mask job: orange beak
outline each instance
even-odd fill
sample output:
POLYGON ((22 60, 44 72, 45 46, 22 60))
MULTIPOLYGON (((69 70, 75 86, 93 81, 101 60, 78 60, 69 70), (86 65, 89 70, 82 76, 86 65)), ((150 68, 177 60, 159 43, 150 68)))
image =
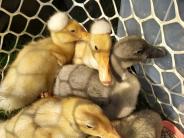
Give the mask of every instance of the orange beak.
POLYGON ((118 133, 115 128, 111 127, 113 128, 107 132, 109 133, 104 132, 106 133, 102 134, 101 138, 121 138, 121 137, 118 133))
POLYGON ((89 43, 90 39, 90 33, 86 32, 88 31, 82 30, 80 34, 80 39, 84 41, 88 41, 89 43))
POLYGON ((104 85, 108 86, 112 84, 112 80, 110 71, 109 60, 109 53, 105 52, 98 52, 100 53, 95 53, 96 60, 98 65, 99 76, 100 80, 104 85))
POLYGON ((112 133, 109 133, 109 136, 105 138, 122 138, 120 136, 115 129, 114 129, 112 133))

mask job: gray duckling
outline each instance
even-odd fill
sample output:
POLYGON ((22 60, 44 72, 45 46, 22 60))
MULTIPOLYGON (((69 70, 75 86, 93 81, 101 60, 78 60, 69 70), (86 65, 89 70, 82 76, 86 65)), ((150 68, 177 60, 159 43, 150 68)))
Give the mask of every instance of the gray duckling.
POLYGON ((152 46, 145 41, 141 38, 136 36, 129 36, 117 42, 114 46, 112 50, 110 58, 112 74, 112 85, 107 87, 102 84, 99 80, 97 71, 93 69, 87 67, 83 65, 66 65, 61 69, 56 81, 54 89, 54 94, 60 96, 75 95, 91 99, 91 100, 100 105, 101 105, 106 113, 111 119, 116 118, 121 118, 126 116, 130 114, 135 108, 137 102, 137 98, 140 90, 140 84, 136 76, 128 72, 127 68, 137 63, 145 61, 150 58, 157 58, 165 56, 166 52, 164 48, 160 47, 152 46))
POLYGON ((121 136, 123 138, 160 138, 161 136, 162 129, 161 118, 159 114, 151 110, 143 110, 138 112, 137 112, 130 115, 126 117, 119 120, 113 121, 113 125, 121 136))

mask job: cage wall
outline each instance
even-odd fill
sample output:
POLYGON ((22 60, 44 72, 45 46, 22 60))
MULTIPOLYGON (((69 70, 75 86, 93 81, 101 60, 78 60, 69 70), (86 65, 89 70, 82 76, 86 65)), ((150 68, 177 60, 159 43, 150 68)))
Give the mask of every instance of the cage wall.
POLYGON ((151 44, 158 46, 162 46, 166 48, 168 52, 167 56, 163 58, 150 61, 144 64, 138 65, 134 67, 142 85, 142 91, 147 101, 152 108, 161 113, 167 118, 178 124, 179 128, 184 128, 184 51, 184 1, 180 0, 30 0, 7 0, 0 0, 0 47, 0 65, 1 81, 6 73, 6 70, 16 56, 17 52, 29 41, 45 37, 49 35, 48 31, 46 27, 46 22, 50 15, 59 10, 68 12, 70 16, 83 24, 88 29, 92 21, 98 18, 105 18, 110 22, 113 28, 111 36, 112 35, 114 42, 125 36, 132 35, 137 35, 141 36, 151 44))

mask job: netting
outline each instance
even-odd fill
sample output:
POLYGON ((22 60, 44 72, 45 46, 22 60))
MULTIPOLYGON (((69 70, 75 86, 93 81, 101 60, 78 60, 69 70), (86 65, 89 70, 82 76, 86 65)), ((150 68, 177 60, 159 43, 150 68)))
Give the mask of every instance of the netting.
POLYGON ((5 74, 9 64, 13 61, 17 53, 23 46, 26 42, 47 36, 48 32, 46 26, 46 22, 49 16, 53 14, 57 10, 68 11, 71 17, 75 19, 84 25, 88 29, 91 22, 97 18, 105 18, 112 24, 112 37, 117 40, 125 36, 132 35, 137 35, 141 36, 151 44, 156 45, 163 46, 168 50, 168 55, 164 58, 153 60, 145 64, 137 65, 136 64, 135 69, 141 82, 145 97, 151 107, 162 113, 166 117, 176 123, 180 128, 184 128, 184 48, 184 1, 180 0, 62 0, 13 0, 0 0, 1 9, 0 10, 0 71, 2 80, 5 74))

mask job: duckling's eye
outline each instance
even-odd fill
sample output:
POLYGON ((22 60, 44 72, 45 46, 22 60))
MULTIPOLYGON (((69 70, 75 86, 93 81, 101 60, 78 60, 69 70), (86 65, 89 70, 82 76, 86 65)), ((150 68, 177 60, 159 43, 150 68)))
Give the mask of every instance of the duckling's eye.
POLYGON ((139 49, 141 50, 136 51, 136 54, 143 54, 144 53, 144 49, 139 49))
POLYGON ((95 49, 97 52, 98 48, 95 44, 95 49))
POLYGON ((90 129, 94 128, 94 126, 87 124, 86 127, 90 129))
POLYGON ((73 33, 76 31, 73 29, 71 30, 69 31, 73 33))

